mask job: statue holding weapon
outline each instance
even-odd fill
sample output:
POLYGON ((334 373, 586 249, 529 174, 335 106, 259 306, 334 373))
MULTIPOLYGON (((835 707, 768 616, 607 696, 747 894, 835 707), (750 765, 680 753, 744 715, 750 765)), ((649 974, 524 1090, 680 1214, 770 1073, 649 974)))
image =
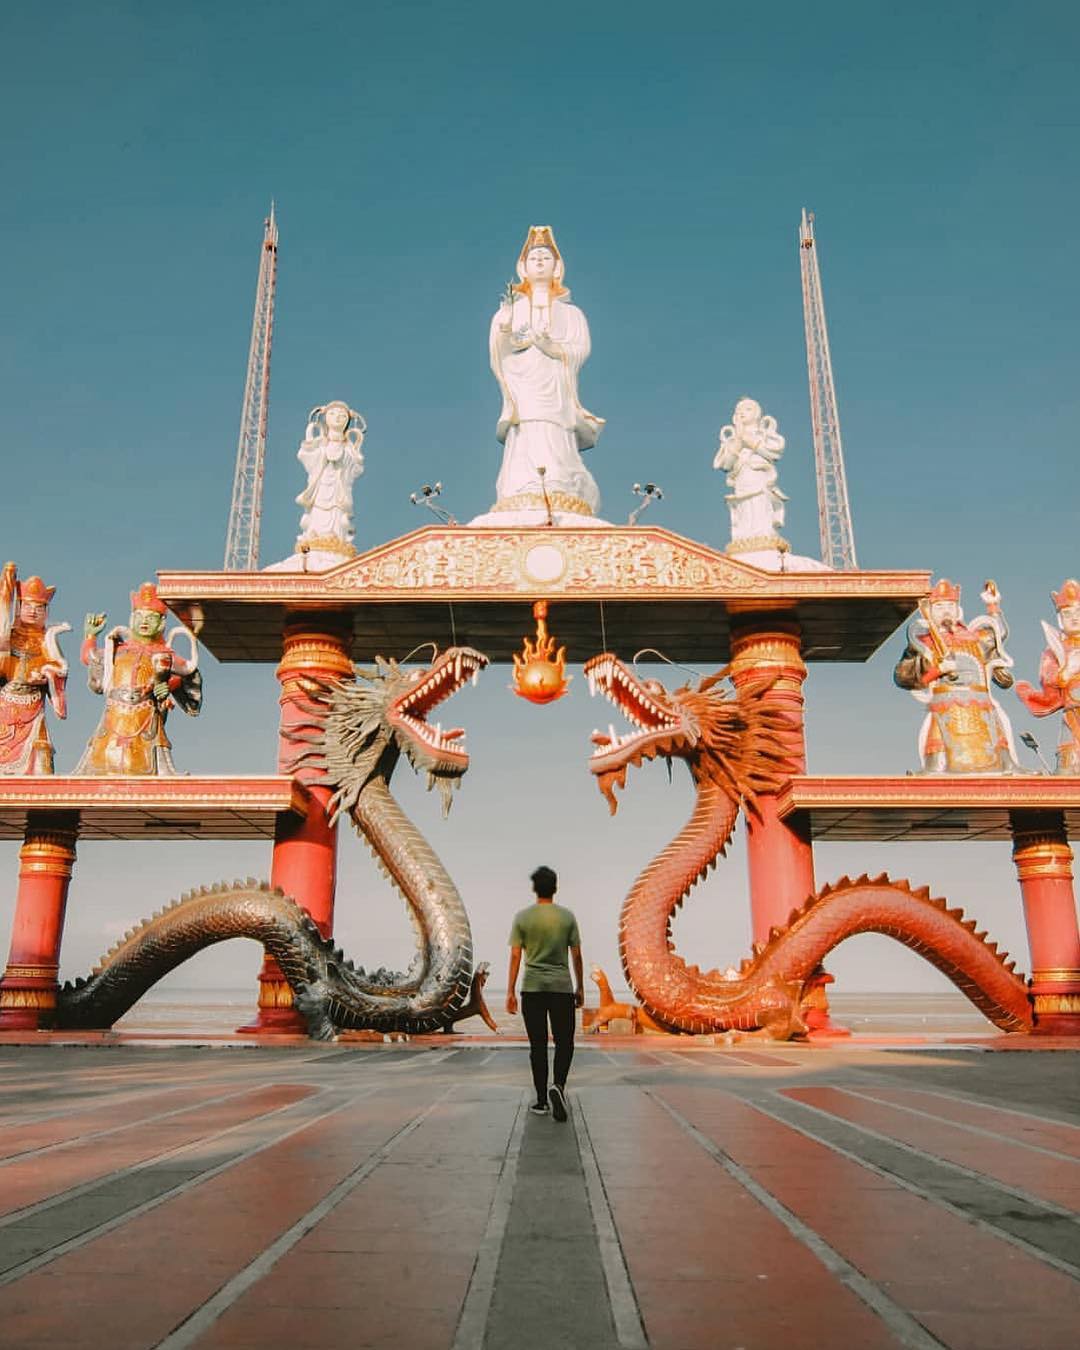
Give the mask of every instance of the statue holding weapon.
POLYGON ((1080 581, 1068 578, 1059 591, 1050 593, 1061 628, 1042 622, 1047 645, 1040 660, 1039 689, 1024 681, 1016 683, 1016 692, 1029 711, 1039 718, 1059 711, 1063 714, 1056 760, 1056 773, 1060 775, 1080 775, 1080 581))
POLYGON ((928 707, 918 738, 922 773, 1012 774, 1025 772, 1018 763, 1011 723, 993 695, 992 688, 1007 689, 1013 685, 1012 660, 1004 647, 1009 633, 1001 608, 1001 595, 993 581, 987 581, 981 595, 987 611, 966 623, 960 605, 960 587, 942 578, 919 607, 919 616, 908 626, 906 650, 894 670, 894 682, 928 707))

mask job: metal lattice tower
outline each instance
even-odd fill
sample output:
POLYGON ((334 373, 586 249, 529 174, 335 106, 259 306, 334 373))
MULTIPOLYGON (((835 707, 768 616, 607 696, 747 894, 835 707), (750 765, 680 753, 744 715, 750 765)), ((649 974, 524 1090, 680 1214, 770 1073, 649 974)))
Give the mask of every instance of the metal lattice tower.
POLYGON ((267 430, 274 305, 277 271, 278 233, 273 203, 269 217, 265 220, 241 420, 224 562, 225 571, 252 571, 258 568, 262 494, 267 430))
POLYGON ((814 228, 814 216, 803 208, 799 236, 799 243, 812 431, 815 457, 822 562, 836 570, 856 570, 857 564, 844 465, 839 421, 814 228))

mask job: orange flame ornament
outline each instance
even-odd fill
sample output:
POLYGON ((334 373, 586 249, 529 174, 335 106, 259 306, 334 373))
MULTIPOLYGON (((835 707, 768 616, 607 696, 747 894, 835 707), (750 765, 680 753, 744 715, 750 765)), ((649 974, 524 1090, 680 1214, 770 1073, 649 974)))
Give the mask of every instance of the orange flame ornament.
POLYGON ((524 636, 522 653, 513 655, 513 679, 511 687, 515 693, 533 703, 543 705, 554 701, 566 694, 570 678, 566 673, 566 647, 559 647, 556 652, 556 641, 548 632, 546 624, 548 603, 541 599, 533 604, 533 616, 536 621, 536 640, 524 636))

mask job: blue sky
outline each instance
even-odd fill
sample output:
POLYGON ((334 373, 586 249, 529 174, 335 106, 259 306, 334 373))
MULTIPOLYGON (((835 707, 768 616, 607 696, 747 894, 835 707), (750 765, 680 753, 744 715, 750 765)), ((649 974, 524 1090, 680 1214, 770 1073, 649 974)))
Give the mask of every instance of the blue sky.
MULTIPOLYGON (((427 3, 5 5, 0 16, 0 143, 6 192, 0 201, 0 430, 3 448, 0 552, 59 587, 53 614, 78 626, 87 609, 126 615, 128 590, 159 568, 221 565, 262 220, 276 198, 282 242, 262 547, 264 563, 291 552, 303 479, 294 456, 310 406, 344 397, 368 419, 367 470, 356 491, 358 544, 371 546, 423 523, 407 497, 421 482, 442 479, 448 507, 465 520, 493 500, 498 399, 486 358, 486 326, 530 222, 552 224, 594 339, 581 394, 608 425, 591 461, 609 520, 625 520, 634 480, 656 479, 667 495, 646 519, 720 546, 728 537, 722 478, 710 468, 718 431, 743 393, 758 397, 788 440, 781 475, 795 550, 815 554, 817 532, 795 233, 801 207, 815 209, 858 550, 862 566, 928 568, 964 583, 969 612, 987 575, 1003 589, 1019 672, 1034 675, 1048 590, 1078 571, 1078 146, 1080 18, 1073 4, 667 4, 430 5, 427 3)), ((690 809, 689 784, 642 771, 614 822, 586 772, 587 733, 599 716, 579 681, 562 704, 535 710, 510 697, 501 668, 457 705, 469 728, 474 765, 447 824, 414 785, 395 780, 467 895, 480 954, 502 962, 509 912, 528 897, 524 877, 542 859, 559 868, 586 935, 586 957, 617 969, 615 925, 621 895, 690 809)), ((69 913, 64 972, 76 974, 129 923, 193 883, 269 869, 265 847, 83 846, 69 913)), ((890 684, 900 634, 867 667, 815 667, 808 690, 811 770, 890 773, 914 767, 919 708, 890 684)), ((819 881, 866 867, 912 876, 966 905, 1015 952, 1026 953, 1019 903, 1005 847, 834 846, 818 851, 819 881)), ((276 704, 272 672, 208 664, 205 716, 174 726, 178 764, 193 772, 260 771, 272 766, 276 704)), ((345 840, 338 933, 360 960, 406 958, 409 926, 357 844, 345 840)), ((748 947, 744 863, 738 850, 679 919, 679 945, 694 960, 736 960, 748 947)), ((886 940, 858 939, 831 959, 846 987, 939 987, 939 976, 886 940)), ((74 671, 69 722, 55 729, 61 768, 71 767, 100 710, 74 671)), ((231 951, 199 959, 186 978, 227 982, 257 956, 231 951)), ((0 931, 9 928, 17 848, 1 845, 0 931)), ((1014 700, 1017 729, 1032 725, 1014 700)))

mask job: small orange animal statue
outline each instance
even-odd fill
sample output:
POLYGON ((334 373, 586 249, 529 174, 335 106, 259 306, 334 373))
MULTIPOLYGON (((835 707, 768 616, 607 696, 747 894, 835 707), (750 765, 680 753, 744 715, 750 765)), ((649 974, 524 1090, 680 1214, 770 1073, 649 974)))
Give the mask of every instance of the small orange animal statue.
POLYGON ((654 1025, 637 1005, 615 1000, 607 977, 603 969, 594 964, 590 969, 590 978, 596 983, 599 992, 600 1006, 595 1010, 588 1009, 584 1010, 588 1015, 586 1027, 590 1034, 595 1034, 608 1027, 611 1021, 617 1019, 625 1019, 631 1021, 633 1028, 633 1034, 641 1034, 645 1027, 654 1025))
POLYGON ((455 1023, 479 1015, 491 1031, 498 1034, 498 1026, 486 1004, 483 994, 483 990, 490 974, 490 965, 487 961, 478 963, 475 969, 468 999, 459 1011, 453 1015, 453 1021, 442 1027, 445 1033, 452 1034, 455 1030, 455 1023))

